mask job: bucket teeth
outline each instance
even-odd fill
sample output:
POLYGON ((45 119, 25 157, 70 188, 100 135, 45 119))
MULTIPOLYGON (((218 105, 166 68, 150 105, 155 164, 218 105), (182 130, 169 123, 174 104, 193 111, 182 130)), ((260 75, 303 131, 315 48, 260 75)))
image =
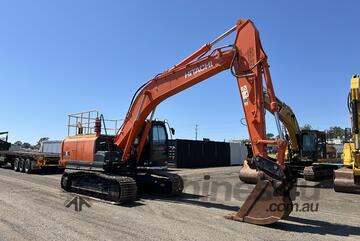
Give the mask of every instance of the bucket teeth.
POLYGON ((260 172, 258 181, 255 187, 243 204, 237 213, 226 216, 226 218, 237 221, 245 222, 253 224, 262 225, 266 225, 274 223, 282 219, 287 218, 292 211, 293 205, 290 195, 291 188, 287 185, 281 181, 275 180, 270 177, 262 172, 260 172))
POLYGON ((287 167, 282 167, 272 160, 261 156, 258 156, 253 159, 252 163, 254 164, 256 169, 253 169, 245 163, 245 173, 254 170, 257 175, 256 185, 241 207, 238 212, 226 216, 228 219, 260 225, 266 225, 274 223, 281 219, 284 219, 288 217, 292 211, 293 207, 292 199, 294 201, 296 194, 294 187, 296 180, 292 175, 290 171, 287 167))

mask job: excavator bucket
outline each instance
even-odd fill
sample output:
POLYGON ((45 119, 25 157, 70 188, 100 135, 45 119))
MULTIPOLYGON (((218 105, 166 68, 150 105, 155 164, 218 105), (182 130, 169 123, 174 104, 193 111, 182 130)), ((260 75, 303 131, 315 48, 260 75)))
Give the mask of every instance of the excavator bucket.
POLYGON ((226 216, 227 219, 261 225, 266 225, 274 223, 289 216, 293 208, 292 200, 293 196, 291 195, 294 190, 293 185, 296 179, 293 179, 287 174, 275 163, 267 159, 259 157, 261 162, 266 161, 268 166, 256 166, 259 170, 258 175, 258 180, 256 185, 241 207, 238 212, 226 216), (272 167, 268 165, 272 165, 272 167))
POLYGON ((337 192, 342 192, 349 193, 360 194, 360 177, 358 177, 354 176, 354 172, 353 172, 352 168, 347 167, 343 167, 339 169, 334 171, 334 190, 337 192))
POLYGON ((256 167, 250 166, 247 160, 245 160, 239 174, 239 179, 244 182, 247 183, 252 184, 256 184, 258 180, 258 173, 256 169, 256 167))

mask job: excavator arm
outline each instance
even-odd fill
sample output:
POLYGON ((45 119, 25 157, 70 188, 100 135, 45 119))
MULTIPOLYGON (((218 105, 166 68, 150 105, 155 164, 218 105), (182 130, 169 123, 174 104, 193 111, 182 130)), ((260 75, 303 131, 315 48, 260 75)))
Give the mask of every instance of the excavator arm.
MULTIPOLYGON (((278 108, 279 118, 282 123, 285 127, 288 132, 290 141, 289 145, 290 145, 291 152, 295 153, 299 153, 300 150, 299 137, 301 131, 296 117, 292 109, 286 104, 279 99, 277 98, 278 108)), ((264 99, 265 109, 269 111, 270 111, 270 99, 266 92, 264 90, 264 99)))
POLYGON ((250 20, 241 19, 229 30, 212 42, 203 46, 194 53, 170 69, 156 76, 141 87, 136 93, 132 101, 121 128, 115 138, 114 142, 123 151, 121 160, 125 163, 133 162, 139 159, 147 136, 150 129, 150 125, 156 106, 166 99, 207 79, 225 70, 230 69, 232 74, 236 78, 242 102, 254 156, 253 161, 259 172, 259 180, 256 186, 237 213, 227 216, 229 219, 257 224, 270 224, 288 216, 292 208, 292 202, 290 196, 294 181, 289 175, 284 164, 285 152, 287 144, 282 132, 279 119, 279 108, 273 87, 266 55, 262 47, 258 31, 250 20), (268 108, 274 115, 279 134, 279 139, 273 140, 266 140, 266 132, 264 98, 264 88, 269 98, 269 104, 268 108), (232 32, 236 32, 235 44, 216 48, 212 50, 213 46, 232 32), (267 144, 277 145, 278 149, 277 160, 270 159, 266 150, 267 144), (271 210, 270 205, 284 208, 271 210), (145 120, 150 116, 150 121, 145 120))
MULTIPOLYGON (((279 119, 283 125, 284 125, 289 136, 285 139, 289 139, 288 146, 287 159, 291 161, 295 158, 299 157, 300 151, 300 145, 299 138, 301 134, 301 131, 298 124, 297 119, 294 113, 290 107, 280 100, 281 99, 276 98, 278 106, 279 119)), ((240 180, 246 183, 256 184, 258 181, 258 173, 255 165, 249 159, 243 161, 243 166, 240 171, 239 176, 240 180)), ((270 104, 270 100, 269 96, 264 89, 264 103, 265 109, 271 113, 270 104)))
MULTIPOLYGON (((267 153, 265 147, 268 144, 277 144, 279 152, 277 162, 283 166, 286 144, 281 131, 278 112, 278 103, 274 91, 267 62, 267 57, 261 45, 259 34, 253 23, 249 20, 239 20, 236 25, 211 43, 205 45, 193 54, 170 69, 156 76, 139 89, 131 104, 126 116, 124 122, 115 139, 115 142, 123 151, 122 161, 128 161, 134 153, 141 153, 143 140, 140 140, 137 150, 134 150, 134 142, 143 127, 143 124, 150 113, 155 111, 156 106, 166 99, 219 73, 230 68, 232 73, 236 77, 238 84, 242 101, 254 155, 267 158, 267 153), (269 109, 275 116, 279 132, 280 139, 276 140, 266 140, 266 134, 264 110, 263 89, 263 76, 265 77, 266 89, 269 99, 269 109), (214 49, 210 54, 207 54, 216 43, 236 30, 236 35, 235 44, 214 49)), ((142 139, 147 135, 146 131, 142 135, 142 139)), ((148 127, 144 130, 150 130, 148 127)))

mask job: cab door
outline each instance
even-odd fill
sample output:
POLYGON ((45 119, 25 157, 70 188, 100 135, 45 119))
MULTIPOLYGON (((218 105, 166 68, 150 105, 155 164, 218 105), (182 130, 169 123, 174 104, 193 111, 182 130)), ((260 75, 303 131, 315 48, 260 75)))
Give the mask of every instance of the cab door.
POLYGON ((165 125, 163 122, 157 122, 153 121, 153 123, 150 135, 150 156, 148 165, 152 167, 160 167, 167 166, 168 156, 168 136, 165 125))

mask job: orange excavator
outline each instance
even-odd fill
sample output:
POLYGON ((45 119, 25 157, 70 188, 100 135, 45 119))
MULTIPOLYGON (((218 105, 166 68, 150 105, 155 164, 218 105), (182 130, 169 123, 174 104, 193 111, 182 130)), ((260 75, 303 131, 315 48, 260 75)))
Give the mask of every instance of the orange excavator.
POLYGON ((179 177, 162 170, 155 170, 150 168, 141 161, 145 154, 147 143, 153 141, 156 126, 152 120, 157 106, 166 99, 207 79, 225 70, 230 70, 237 81, 252 145, 253 157, 252 161, 259 173, 257 184, 237 213, 227 215, 228 219, 262 225, 273 223, 288 216, 292 210, 292 201, 290 194, 293 189, 296 179, 292 177, 284 162, 287 144, 280 126, 278 110, 278 105, 273 87, 266 55, 261 45, 259 33, 251 20, 241 19, 231 28, 212 42, 204 45, 198 50, 176 65, 151 79, 138 89, 133 98, 123 123, 116 135, 111 137, 101 134, 101 117, 95 121, 95 135, 88 138, 83 137, 69 137, 64 140, 61 161, 66 167, 61 182, 62 188, 68 191, 81 193, 117 202, 130 202, 136 200, 137 190, 151 190, 156 192, 168 194, 176 194, 182 191, 182 182, 179 177), (266 130, 264 100, 264 88, 270 99, 270 110, 274 115, 280 137, 275 140, 266 140, 266 130), (237 32, 234 44, 212 48, 220 41, 233 32, 237 32), (270 144, 277 145, 277 160, 269 157, 265 147, 270 144), (270 205, 282 208, 269 208, 270 205))

